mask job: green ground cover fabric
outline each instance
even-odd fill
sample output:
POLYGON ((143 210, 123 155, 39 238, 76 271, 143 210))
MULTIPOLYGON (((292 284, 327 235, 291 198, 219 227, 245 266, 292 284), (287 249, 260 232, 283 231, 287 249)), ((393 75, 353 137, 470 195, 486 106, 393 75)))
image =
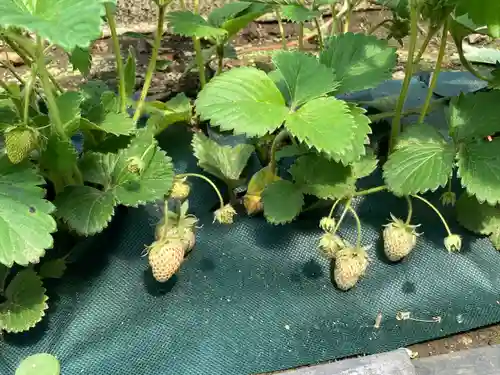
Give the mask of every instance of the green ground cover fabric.
MULTIPOLYGON (((381 226, 388 221, 390 212, 397 216, 406 216, 406 202, 384 192, 355 202, 363 223, 363 245, 373 245, 369 252, 372 260, 365 278, 350 292, 340 292, 330 282, 330 263, 319 256, 316 246, 319 235, 318 220, 326 211, 315 211, 286 226, 271 226, 261 217, 249 218, 241 213, 232 227, 213 224, 211 210, 218 200, 205 183, 193 180, 191 206, 203 225, 197 235, 197 245, 184 263, 180 272, 166 284, 155 283, 147 266, 147 257, 141 257, 145 244, 152 243, 155 223, 159 214, 155 206, 120 210, 107 232, 80 244, 73 254, 76 259, 63 279, 48 285, 50 309, 48 315, 39 326, 26 334, 5 336, 0 359, 0 374, 12 374, 19 361, 30 354, 42 351, 54 354, 62 361, 62 375, 103 375, 204 374, 237 375, 279 370, 360 354, 370 354, 494 323, 500 321, 500 307, 498 302, 500 255, 485 238, 479 238, 459 228, 451 210, 443 210, 453 229, 463 235, 464 243, 462 253, 450 254, 443 247, 444 229, 435 215, 418 201, 414 203, 414 221, 422 224, 423 235, 411 256, 400 264, 389 264, 382 255, 381 226), (407 312, 412 320, 396 320, 397 312, 407 312), (380 329, 373 328, 379 312, 383 315, 380 329)), ((197 171, 196 162, 189 154, 188 146, 191 135, 181 126, 172 126, 160 140, 174 160, 178 171, 197 171)), ((355 241, 355 222, 349 218, 340 233, 351 242, 355 241)), ((381 183, 381 177, 376 175, 365 185, 373 186, 381 183)), ((439 196, 431 193, 428 198, 436 203, 439 196)))

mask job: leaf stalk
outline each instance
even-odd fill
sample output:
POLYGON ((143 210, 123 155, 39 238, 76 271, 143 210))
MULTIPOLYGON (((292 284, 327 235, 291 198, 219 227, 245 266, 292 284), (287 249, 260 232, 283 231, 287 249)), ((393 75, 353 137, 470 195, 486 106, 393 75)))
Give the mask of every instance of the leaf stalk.
POLYGON ((451 236, 452 234, 448 224, 443 216, 437 208, 430 202, 426 199, 416 194, 411 196, 422 201, 436 213, 442 222, 448 234, 448 236, 451 236))
MULTIPOLYGON (((169 1, 164 5, 159 6, 159 12, 157 20, 157 26, 154 39, 153 47, 147 70, 145 75, 145 79, 138 104, 137 105, 133 118, 133 122, 137 122, 141 114, 152 80, 156 68, 156 64, 158 57, 159 50, 164 29, 164 22, 165 18, 166 8, 171 1, 169 1)), ((125 88, 125 85, 122 86, 125 88)))
POLYGON ((428 90, 427 94, 418 122, 419 124, 423 123, 428 111, 434 92, 440 72, 446 49, 448 32, 448 17, 444 23, 443 28, 440 47, 435 67, 428 90))
POLYGON ((114 54, 115 56, 116 67, 118 78, 119 90, 120 106, 120 110, 122 113, 126 111, 127 97, 126 93, 125 80, 125 74, 123 62, 121 54, 120 44, 117 32, 117 28, 115 16, 112 8, 110 3, 106 3, 105 6, 106 17, 108 22, 111 33, 114 54))
POLYGON ((391 131, 391 135, 389 141, 389 155, 394 150, 395 144, 400 133, 401 129, 401 120, 403 111, 413 74, 413 60, 417 42, 418 30, 419 7, 415 0, 413 0, 411 6, 411 15, 410 42, 408 56, 405 71, 405 77, 403 83, 402 89, 399 96, 394 117, 392 122, 391 131))
POLYGON ((224 206, 224 201, 222 195, 216 185, 207 177, 203 175, 195 173, 182 173, 184 174, 180 174, 176 175, 176 178, 193 177, 202 179, 211 185, 211 186, 216 193, 219 199, 220 203, 221 210, 224 206))

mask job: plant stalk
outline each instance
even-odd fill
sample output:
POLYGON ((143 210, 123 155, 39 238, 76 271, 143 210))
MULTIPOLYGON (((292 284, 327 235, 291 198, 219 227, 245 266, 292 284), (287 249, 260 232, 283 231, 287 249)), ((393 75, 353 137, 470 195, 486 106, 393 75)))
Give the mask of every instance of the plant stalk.
POLYGON ((120 112, 125 112, 126 110, 127 99, 125 83, 125 74, 118 35, 117 30, 116 20, 110 3, 106 3, 105 6, 106 16, 109 26, 111 33, 112 40, 118 78, 119 87, 120 107, 120 112))
POLYGON ((338 15, 335 9, 335 5, 333 3, 331 6, 330 4, 331 14, 331 23, 330 34, 329 34, 331 37, 336 35, 337 27, 337 23, 338 15))
POLYGON ((217 67, 216 76, 222 73, 223 69, 224 50, 224 45, 218 45, 216 49, 217 59, 218 65, 217 67))
POLYGON ((434 92, 440 72, 446 49, 447 42, 448 28, 448 17, 444 23, 443 28, 440 47, 437 59, 436 64, 432 77, 428 90, 426 98, 419 118, 418 123, 423 123, 428 111, 434 92))
POLYGON ((353 197, 365 196, 368 195, 384 191, 388 189, 388 187, 384 185, 385 186, 380 186, 371 188, 366 190, 360 191, 357 192, 353 194, 353 197))
MULTIPOLYGON (((375 122, 389 117, 393 117, 395 114, 394 110, 390 112, 384 112, 377 114, 367 116, 370 118, 371 122, 375 122)), ((413 108, 402 112, 402 117, 414 114, 420 114, 422 109, 422 107, 416 107, 418 108, 413 108)), ((446 103, 451 99, 444 97, 446 98, 441 98, 431 102, 429 108, 433 108, 444 103, 446 103)), ((360 104, 367 104, 370 102, 360 102, 360 104)))
MULTIPOLYGON (((193 36, 192 40, 195 53, 195 59, 198 69, 200 84, 202 90, 206 84, 206 80, 205 67, 202 53, 201 44, 199 39, 193 36)), ((193 11, 195 14, 199 14, 199 0, 194 0, 193 5, 193 11)))
POLYGON ((320 51, 323 50, 324 46, 324 43, 322 30, 321 26, 317 17, 315 17, 313 21, 316 28, 317 29, 318 43, 320 51))
MULTIPOLYGON (((168 3, 159 7, 159 12, 157 22, 157 26, 151 55, 146 73, 144 82, 139 101, 136 108, 133 118, 133 122, 137 122, 141 114, 152 80, 156 67, 156 63, 158 58, 158 54, 163 34, 166 8, 170 2, 166 2, 168 3)), ((125 84, 123 84, 123 88, 125 89, 125 84)))
MULTIPOLYGON (((9 36, 5 36, 2 38, 7 45, 22 58, 26 65, 30 67, 36 60, 36 47, 29 43, 25 38, 9 36)), ((61 93, 65 92, 51 73, 47 71, 48 76, 50 81, 56 89, 56 91, 61 93)))
POLYGON ((451 236, 452 234, 450 229, 445 219, 437 208, 430 202, 426 199, 418 195, 412 195, 412 197, 416 198, 422 201, 436 213, 442 222, 448 234, 448 236, 451 236))
POLYGON ((352 12, 352 6, 350 2, 350 0, 345 0, 346 8, 347 6, 347 11, 345 14, 343 26, 343 33, 347 33, 348 32, 350 27, 350 23, 352 12))
POLYGON ((411 223, 412 216, 413 212, 413 207, 411 199, 409 196, 405 196, 406 200, 407 200, 408 208, 408 213, 407 218, 405 223, 407 224, 407 225, 411 223))
POLYGON ((204 180, 211 185, 211 186, 216 193, 219 199, 220 203, 220 208, 224 208, 224 201, 222 195, 217 187, 210 179, 203 175, 194 173, 182 173, 184 174, 180 174, 176 175, 176 178, 190 177, 194 177, 199 178, 204 180))
POLYGON ((335 234, 339 228, 344 219, 351 204, 351 199, 348 199, 345 204, 344 209, 332 233, 335 234))
POLYGON ((24 87, 25 91, 24 101, 23 116, 23 121, 25 125, 29 125, 28 121, 29 119, 29 112, 31 95, 36 77, 36 66, 32 66, 31 71, 31 75, 27 83, 24 87))
POLYGON ((388 23, 393 22, 393 20, 391 19, 385 19, 370 28, 367 32, 368 35, 371 35, 381 27, 388 23))
POLYGON ((273 141, 270 152, 270 169, 274 175, 277 175, 277 170, 276 154, 279 144, 285 139, 290 137, 290 133, 287 130, 283 129, 276 136, 273 141))
POLYGON ((340 203, 341 199, 337 199, 332 206, 328 216, 329 219, 333 217, 334 211, 337 205, 340 203))
POLYGON ((430 42, 439 29, 439 28, 434 27, 430 27, 425 39, 412 63, 416 65, 419 63, 423 56, 430 42))
POLYGON ((8 70, 21 85, 25 86, 26 84, 21 76, 16 72, 14 68, 10 62, 9 63, 7 58, 5 62, 0 62, 0 66, 1 66, 8 70))
POLYGON ((394 117, 392 123, 391 134, 389 141, 389 155, 393 151, 401 130, 401 119, 409 88, 413 73, 413 57, 415 52, 418 34, 418 27, 419 9, 414 0, 411 6, 411 27, 410 42, 407 62, 405 70, 405 76, 401 92, 398 100, 394 117))
POLYGON ((288 49, 287 45, 286 38, 283 21, 281 15, 281 13, 278 5, 275 8, 275 15, 278 25, 281 37, 282 44, 282 48, 283 50, 287 50, 288 49))
POLYGON ((301 51, 304 49, 304 23, 302 22, 301 21, 299 25, 298 38, 298 50, 301 51))
POLYGON ((351 213, 355 219, 357 227, 357 235, 356 248, 359 249, 361 248, 361 241, 362 237, 361 226, 361 222, 359 217, 355 210, 352 208, 350 204, 349 204, 348 208, 351 213))
MULTIPOLYGON (((45 94, 50 115, 50 118, 55 130, 63 141, 72 142, 67 135, 62 122, 53 89, 45 63, 43 43, 40 37, 37 38, 36 68, 41 81, 43 90, 45 94)), ((73 167, 73 176, 69 175, 65 177, 67 185, 75 183, 81 185, 83 184, 83 177, 78 167, 75 163, 73 167)))

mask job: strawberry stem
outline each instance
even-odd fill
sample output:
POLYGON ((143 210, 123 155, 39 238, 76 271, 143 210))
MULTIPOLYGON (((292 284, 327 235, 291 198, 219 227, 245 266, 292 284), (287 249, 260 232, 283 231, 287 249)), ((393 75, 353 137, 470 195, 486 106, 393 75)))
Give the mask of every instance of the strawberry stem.
POLYGON ((356 247, 357 249, 361 248, 361 223, 358 215, 355 210, 351 207, 350 202, 349 203, 347 207, 355 219, 356 220, 357 228, 357 236, 356 247))
POLYGON ((426 199, 420 196, 416 195, 413 195, 411 196, 420 200, 429 206, 438 216, 442 222, 448 234, 448 236, 451 236, 452 234, 450 229, 445 219, 437 208, 430 202, 426 199))
POLYGON ((337 199, 332 206, 328 216, 329 219, 331 219, 333 215, 335 209, 338 204, 341 200, 342 199, 337 199))
POLYGON ((184 174, 179 174, 176 176, 177 178, 190 177, 196 177, 204 180, 211 185, 211 186, 216 193, 219 199, 220 203, 221 210, 224 206, 224 201, 222 195, 217 187, 210 179, 203 175, 194 173, 182 173, 184 174))
POLYGON ((156 68, 156 64, 158 57, 159 50, 164 30, 164 23, 166 10, 166 6, 173 0, 170 0, 164 5, 159 6, 159 11, 157 19, 157 25, 154 40, 152 52, 147 69, 143 86, 138 104, 135 112, 133 117, 133 121, 137 122, 141 114, 152 80, 156 68))
POLYGON ((418 122, 419 124, 423 123, 427 114, 435 89, 437 82, 438 77, 441 70, 441 66, 443 61, 446 49, 448 33, 448 19, 447 17, 444 23, 442 32, 441 43, 435 67, 430 84, 428 90, 424 105, 420 114, 418 122))
POLYGON ((401 120, 411 81, 414 72, 413 61, 417 43, 418 33, 419 6, 415 0, 410 4, 411 14, 411 24, 410 41, 407 61, 405 71, 405 76, 400 94, 397 103, 396 108, 391 127, 391 133, 389 141, 389 154, 393 152, 396 142, 401 130, 401 120))
POLYGON ((413 211, 413 207, 411 199, 409 196, 405 196, 406 199, 408 204, 408 215, 405 223, 408 225, 411 221, 413 211))
POLYGON ((386 190, 387 190, 388 186, 384 185, 382 186, 374 187, 366 190, 360 191, 357 192, 352 195, 355 197, 368 195, 386 190))
POLYGON ((125 73, 123 63, 117 31, 116 21, 111 4, 105 4, 106 17, 111 33, 114 53, 115 57, 116 69, 118 77, 119 92, 120 104, 120 111, 125 113, 126 109, 127 98, 125 84, 125 73))
POLYGON ((273 141, 270 152, 270 169, 274 175, 278 175, 276 170, 277 166, 276 159, 276 154, 279 144, 285 139, 289 137, 290 137, 290 133, 287 130, 283 129, 276 136, 273 141))
POLYGON ((351 202, 352 199, 348 199, 346 203, 343 211, 332 233, 333 234, 335 234, 339 228, 346 214, 349 209, 351 202))

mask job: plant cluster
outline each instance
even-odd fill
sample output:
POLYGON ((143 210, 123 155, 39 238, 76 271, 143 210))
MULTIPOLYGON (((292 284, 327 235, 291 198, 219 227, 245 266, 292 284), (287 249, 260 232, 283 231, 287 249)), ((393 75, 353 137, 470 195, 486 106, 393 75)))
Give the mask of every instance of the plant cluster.
POLYGON ((189 214, 190 178, 200 178, 213 186, 221 204, 214 214, 214 222, 232 224, 240 201, 235 190, 244 185, 247 189, 241 201, 249 215, 262 214, 272 224, 287 224, 315 206, 306 206, 306 196, 332 205, 330 214, 320 220, 319 250, 333 260, 335 280, 341 290, 351 289, 368 268, 367 248, 361 242, 361 222, 352 203, 355 198, 387 190, 408 201, 408 219, 395 218, 382 230, 387 258, 395 262, 407 256, 416 245, 418 224, 412 223, 412 200, 422 201, 439 215, 447 231, 443 246, 450 251, 460 251, 461 237, 452 233, 440 211, 421 194, 443 188, 442 203, 456 205, 459 222, 474 232, 489 236, 496 247, 500 248, 500 155, 496 150, 499 139, 489 137, 500 130, 500 120, 494 106, 500 100, 498 68, 485 77, 464 58, 461 42, 470 32, 500 37, 500 8, 495 0, 380 0, 392 8, 395 18, 379 26, 390 25, 387 39, 409 37, 409 55, 401 95, 395 99, 395 111, 369 116, 364 104, 340 99, 345 94, 374 87, 390 78, 397 59, 396 50, 375 36, 348 32, 351 13, 357 0, 281 0, 233 2, 211 12, 207 19, 198 14, 197 1, 192 10, 166 11, 172 0, 154 0, 159 9, 157 28, 152 41, 153 50, 138 101, 133 98, 136 82, 136 63, 133 49, 123 60, 116 29, 114 0, 48 0, 37 6, 27 0, 7 0, 0 3, 0 39, 19 55, 30 68, 30 77, 22 79, 7 65, 19 82, 0 81, 0 130, 4 143, 0 157, 0 288, 6 301, 0 304, 0 329, 9 332, 24 332, 41 320, 48 305, 42 279, 62 277, 68 257, 43 257, 54 244, 53 234, 59 229, 87 237, 105 230, 119 205, 134 207, 162 200, 165 206, 162 219, 156 226, 155 241, 145 249, 155 278, 162 283, 178 271, 186 255, 194 248, 197 218, 189 214), (237 33, 252 21, 270 11, 301 26, 297 49, 291 50, 287 44, 272 56, 273 69, 268 72, 249 66, 224 71, 224 59, 235 53, 230 43, 237 33), (201 90, 193 102, 182 93, 165 102, 145 100, 158 62, 158 53, 167 20, 173 33, 192 38, 196 55, 188 70, 198 69, 201 90), (102 82, 90 80, 74 91, 62 89, 47 68, 50 47, 55 46, 66 50, 75 69, 88 76, 91 64, 90 45, 99 35, 104 20, 111 28, 118 80, 117 92, 102 82), (456 43, 464 66, 476 76, 488 82, 491 90, 445 99, 450 101, 445 133, 425 123, 427 113, 434 106, 444 103, 431 100, 450 33, 456 43), (428 36, 442 33, 440 53, 424 106, 410 111, 421 115, 416 124, 402 128, 401 119, 412 75, 427 44, 417 51, 418 22, 422 17, 429 21, 428 36), (202 170, 228 186, 229 197, 226 201, 214 182, 205 175, 192 173, 175 174, 171 158, 159 147, 155 137, 175 122, 193 126, 192 150, 202 170), (393 117, 387 154, 380 153, 371 136, 378 120, 393 117), (355 245, 348 244, 337 232, 348 212, 355 217, 359 234, 355 245), (208 127, 245 136, 246 142, 233 146, 223 145, 203 131, 208 127), (360 191, 358 182, 381 166, 385 184, 360 191), (318 42, 319 54, 303 52, 304 31, 309 23, 318 42), (330 6, 333 16, 329 33, 321 23, 321 9, 330 6), (247 166, 252 155, 258 155, 264 167, 250 176, 247 166), (451 188, 453 179, 458 178, 465 191, 457 198, 451 188), (206 74, 214 60, 216 67, 209 81, 206 74), (339 218, 335 220, 336 207, 343 207, 339 218))

